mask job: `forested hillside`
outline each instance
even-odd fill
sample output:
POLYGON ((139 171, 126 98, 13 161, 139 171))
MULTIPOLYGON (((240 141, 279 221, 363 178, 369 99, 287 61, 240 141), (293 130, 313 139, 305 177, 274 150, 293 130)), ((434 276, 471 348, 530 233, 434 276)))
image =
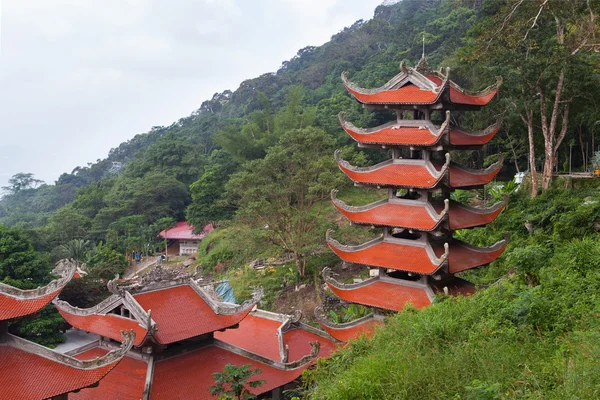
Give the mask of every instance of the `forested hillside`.
MULTIPOLYGON (((386 155, 358 147, 339 126, 338 113, 344 111, 347 120, 363 128, 389 121, 389 113, 365 110, 347 94, 339 75, 344 71, 362 87, 378 87, 399 72, 400 61, 414 66, 424 52, 431 67, 450 67, 452 80, 474 91, 494 83, 499 74, 505 80, 498 97, 481 112, 452 115, 463 126, 479 130, 502 118, 504 127, 482 151, 465 151, 455 159, 463 165, 480 168, 502 154, 506 162, 500 180, 509 181, 515 172, 539 169, 540 179, 512 194, 515 185, 494 183, 483 192, 455 192, 455 198, 477 204, 511 193, 514 202, 493 227, 458 233, 475 244, 490 245, 505 229, 514 233, 513 244, 495 265, 470 274, 469 279, 485 284, 506 280, 476 297, 460 300, 439 299, 441 303, 425 311, 401 313, 373 343, 359 342, 319 369, 315 377, 314 398, 347 398, 349 392, 368 398, 384 398, 376 387, 394 387, 387 397, 445 398, 457 392, 464 398, 491 398, 541 392, 509 382, 536 378, 544 386, 552 379, 572 380, 577 371, 559 363, 557 352, 573 349, 583 322, 598 311, 589 299, 597 299, 597 189, 593 186, 575 192, 551 186, 547 170, 582 171, 594 168, 595 130, 600 124, 600 35, 596 15, 600 10, 599 0, 572 0, 567 8, 562 0, 407 0, 377 8, 371 21, 359 21, 333 36, 324 46, 303 48, 277 71, 243 82, 237 90, 217 93, 190 115, 167 127, 155 127, 112 150, 107 158, 61 175, 55 184, 42 184, 26 172, 14 176, 0 201, 0 225, 0 258, 0 281, 28 288, 45 281, 52 261, 69 256, 86 263, 91 275, 72 284, 63 294, 81 307, 93 304, 102 294, 103 280, 125 271, 125 255, 161 246, 156 234, 178 220, 189 219, 198 229, 213 221, 219 228, 200 244, 199 262, 204 272, 230 278, 240 300, 252 285, 264 286, 266 294, 261 307, 276 309, 278 295, 289 286, 307 284, 319 296, 321 269, 338 261, 327 252, 323 237, 327 228, 337 229, 336 236, 358 243, 375 234, 370 229, 349 229, 330 206, 329 193, 334 188, 352 205, 364 204, 386 195, 376 191, 354 190, 336 167, 333 156, 336 148, 354 165, 372 165, 386 155), (243 267, 258 258, 285 257, 293 258, 293 263, 261 275, 243 267), (505 361, 488 359, 522 339, 533 346, 505 361), (401 338, 409 338, 417 347, 404 346, 405 354, 396 348, 401 338), (379 362, 386 356, 373 349, 400 354, 388 364, 379 362), (476 365, 488 372, 484 380, 466 365, 476 365), (395 362, 401 358, 414 360, 404 371, 395 362), (468 338, 480 338, 476 348, 463 345, 468 338), (492 378, 497 370, 507 371, 501 381, 492 378), (555 320, 553 315, 567 313, 572 304, 576 311, 555 320), (529 368, 537 356, 545 363, 529 368), (447 324, 447 314, 454 316, 455 324, 447 324), (532 375, 521 365, 523 356, 532 375)), ((34 322, 26 320, 10 329, 45 344, 59 343, 62 319, 51 309, 34 322)), ((593 347, 574 350, 578 357, 599 351, 593 347)), ((590 330, 599 324, 590 318, 590 330)))

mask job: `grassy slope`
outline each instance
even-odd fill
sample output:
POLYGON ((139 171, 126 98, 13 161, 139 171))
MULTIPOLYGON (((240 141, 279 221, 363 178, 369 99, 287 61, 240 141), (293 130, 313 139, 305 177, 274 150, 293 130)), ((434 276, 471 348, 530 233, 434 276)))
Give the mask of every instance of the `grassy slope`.
POLYGON ((504 230, 512 231, 513 240, 509 249, 501 259, 489 268, 470 274, 471 278, 490 281, 501 278, 496 284, 469 298, 440 298, 436 304, 421 311, 410 310, 389 318, 385 325, 371 341, 360 339, 328 361, 320 361, 318 370, 307 375, 308 381, 314 384, 312 399, 403 399, 586 398, 598 398, 600 392, 600 242, 594 226, 600 214, 599 191, 594 185, 573 190, 554 189, 535 200, 515 195, 508 210, 491 226, 462 234, 471 241, 493 241, 504 230), (534 223, 534 232, 530 235, 523 227, 525 220, 534 223))

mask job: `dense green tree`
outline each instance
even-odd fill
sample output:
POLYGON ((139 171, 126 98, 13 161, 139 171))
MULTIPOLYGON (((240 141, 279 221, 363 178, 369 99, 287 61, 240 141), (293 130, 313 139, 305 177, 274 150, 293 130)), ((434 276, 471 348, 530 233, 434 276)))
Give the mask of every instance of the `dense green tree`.
POLYGON ((219 399, 248 400, 257 398, 248 389, 248 387, 256 389, 266 382, 263 380, 250 380, 254 375, 258 375, 263 372, 259 369, 251 370, 251 365, 247 364, 239 367, 231 364, 227 364, 222 372, 213 374, 216 385, 210 386, 210 392, 213 396, 218 395, 219 399))
POLYGON ((226 187, 228 199, 238 207, 236 217, 260 229, 266 229, 271 241, 294 255, 299 275, 304 276, 306 265, 306 256, 323 242, 323 237, 316 232, 324 233, 320 202, 327 198, 331 189, 342 184, 341 174, 336 173, 333 152, 334 140, 323 131, 313 127, 291 130, 283 134, 278 144, 268 149, 265 158, 251 161, 244 165, 242 170, 232 175, 226 187))
POLYGON ((89 277, 92 279, 101 279, 108 280, 113 279, 116 274, 124 275, 123 274, 127 265, 127 259, 123 254, 116 251, 101 242, 88 260, 87 263, 87 269, 89 273, 89 277))

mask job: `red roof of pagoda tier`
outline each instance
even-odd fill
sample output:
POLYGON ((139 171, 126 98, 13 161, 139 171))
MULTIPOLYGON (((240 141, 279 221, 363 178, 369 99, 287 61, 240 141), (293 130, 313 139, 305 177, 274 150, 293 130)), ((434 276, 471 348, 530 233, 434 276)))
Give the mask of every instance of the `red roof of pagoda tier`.
POLYGON ((426 240, 415 240, 388 238, 378 238, 358 246, 345 246, 330 237, 332 231, 327 231, 327 241, 329 246, 342 260, 353 263, 373 266, 423 274, 432 274, 438 270, 444 263, 447 257, 448 252, 440 254, 434 251, 426 240))
MULTIPOLYGON (((280 360, 279 343, 277 335, 277 330, 281 327, 283 322, 276 320, 263 317, 256 314, 250 314, 240 323, 238 328, 224 331, 225 332, 215 332, 214 337, 219 340, 232 345, 270 359, 275 360, 280 360)), ((303 329, 292 329, 283 332, 283 342, 289 346, 288 362, 298 361, 312 350, 309 342, 320 342, 319 358, 327 358, 336 349, 337 345, 333 342, 315 334, 303 329)))
POLYGON ((363 335, 370 338, 375 332, 376 328, 382 324, 382 320, 375 319, 373 314, 360 318, 357 320, 341 324, 334 324, 327 320, 321 307, 320 306, 315 309, 315 317, 323 329, 331 336, 341 342, 347 343, 350 340, 356 339, 363 335))
MULTIPOLYGON (((448 221, 449 229, 454 230, 471 228, 485 225, 496 219, 496 218, 506 205, 506 200, 485 208, 477 208, 462 204, 454 201, 450 201, 448 212, 448 221)), ((433 202, 432 205, 437 212, 443 212, 446 206, 444 202, 433 202)))
MULTIPOLYGON (((504 239, 491 246, 482 248, 470 245, 464 242, 457 240, 451 241, 449 245, 450 249, 448 259, 448 272, 452 274, 471 269, 488 264, 497 259, 503 253, 507 246, 509 241, 508 235, 504 239)), ((434 250, 436 254, 443 254, 444 247, 436 246, 434 250)))
POLYGON ((59 279, 54 280, 47 285, 36 289, 28 290, 23 290, 1 283, 0 284, 0 320, 7 320, 24 316, 35 313, 39 311, 55 298, 71 279, 77 268, 77 263, 67 260, 61 260, 55 269, 63 276, 59 279))
POLYGON ((461 188, 463 189, 472 188, 484 185, 492 181, 501 170, 504 158, 500 155, 499 160, 495 163, 484 169, 480 170, 476 170, 464 167, 454 163, 451 164, 449 168, 449 186, 452 188, 461 188))
POLYGON ((248 388, 251 393, 259 395, 284 385, 293 381, 301 375, 306 366, 291 370, 281 370, 216 346, 208 346, 156 362, 154 370, 154 378, 151 393, 152 400, 171 399, 184 399, 191 398, 214 399, 218 397, 210 395, 209 387, 214 385, 213 373, 222 371, 227 364, 239 366, 249 364, 252 370, 260 368, 262 372, 251 379, 266 381, 259 388, 248 388), (202 373, 194 373, 194 371, 202 371, 202 373))
POLYGON ((349 206, 335 197, 338 191, 332 190, 332 200, 335 207, 351 221, 357 224, 372 225, 376 225, 414 229, 421 231, 431 231, 437 228, 444 219, 448 209, 441 208, 437 210, 428 202, 424 201, 404 199, 385 199, 363 206, 349 206))
POLYGON ((218 314, 188 285, 184 285, 138 294, 133 297, 146 311, 152 310, 152 319, 156 322, 157 330, 154 336, 158 343, 167 344, 219 330, 231 327, 237 324, 252 310, 248 308, 240 312, 232 315, 218 314))
POLYGON ((355 284, 342 284, 329 277, 329 272, 325 269, 323 274, 328 287, 340 298, 345 301, 393 311, 402 311, 408 303, 412 304, 415 308, 419 309, 431 304, 433 292, 426 284, 419 282, 415 282, 396 279, 386 279, 374 278, 355 284))
POLYGON ((69 312, 57 306, 58 311, 69 324, 84 331, 92 332, 101 336, 107 337, 117 341, 121 341, 122 337, 120 333, 123 330, 132 330, 137 334, 133 345, 137 346, 141 345, 147 336, 148 331, 140 325, 138 321, 128 318, 113 314, 99 315, 95 314, 89 315, 77 315, 69 312))
POLYGON ((417 120, 402 120, 390 123, 369 129, 358 128, 344 119, 344 113, 339 113, 339 120, 343 129, 356 141, 362 144, 396 145, 411 146, 432 146, 437 144, 443 137, 449 125, 450 119, 450 114, 448 111, 446 121, 438 128, 433 125, 431 121, 417 120))
MULTIPOLYGON (((127 400, 138 400, 142 398, 144 390, 148 364, 144 361, 125 356, 120 363, 105 376, 99 383, 98 387, 82 389, 80 392, 70 394, 68 399, 81 400, 112 399, 127 400)), ((107 350, 103 348, 95 348, 75 356, 75 358, 83 360, 90 360, 105 355, 107 350)))
POLYGON ((451 128, 449 134, 449 144, 456 146, 481 146, 489 143, 501 128, 501 121, 499 121, 482 131, 472 132, 456 127, 451 128))
POLYGON ((381 87, 374 89, 364 89, 349 81, 346 72, 342 73, 342 80, 348 92, 361 103, 369 105, 432 105, 438 103, 447 102, 458 105, 479 107, 487 104, 494 98, 502 82, 500 77, 494 85, 478 92, 471 92, 464 89, 455 83, 449 80, 449 68, 444 73, 430 71, 428 67, 420 62, 416 68, 407 69, 402 62, 401 67, 401 72, 381 87))
POLYGON ((95 384, 113 369, 122 360, 123 356, 133 345, 133 337, 131 333, 124 332, 125 342, 119 350, 115 350, 99 358, 89 361, 81 361, 69 356, 57 353, 47 348, 9 334, 6 343, 0 347, 0 399, 20 400, 43 399, 51 398, 84 388, 95 384))
POLYGON ((338 149, 335 153, 336 160, 339 167, 350 179, 356 183, 381 186, 388 186, 408 188, 415 188, 432 189, 438 185, 447 172, 449 164, 449 154, 446 155, 447 162, 438 170, 429 162, 425 160, 403 159, 391 159, 373 166, 364 168, 355 167, 340 158, 340 152, 338 149))

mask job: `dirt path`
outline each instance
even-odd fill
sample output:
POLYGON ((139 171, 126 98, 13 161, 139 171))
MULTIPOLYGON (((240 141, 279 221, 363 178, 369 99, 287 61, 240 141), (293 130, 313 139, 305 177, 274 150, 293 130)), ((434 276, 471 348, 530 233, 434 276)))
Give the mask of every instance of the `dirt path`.
POLYGON ((135 264, 127 268, 124 275, 124 279, 131 279, 144 270, 152 266, 157 264, 157 257, 145 257, 139 264, 135 264), (135 267, 135 275, 134 272, 134 265, 135 267))

